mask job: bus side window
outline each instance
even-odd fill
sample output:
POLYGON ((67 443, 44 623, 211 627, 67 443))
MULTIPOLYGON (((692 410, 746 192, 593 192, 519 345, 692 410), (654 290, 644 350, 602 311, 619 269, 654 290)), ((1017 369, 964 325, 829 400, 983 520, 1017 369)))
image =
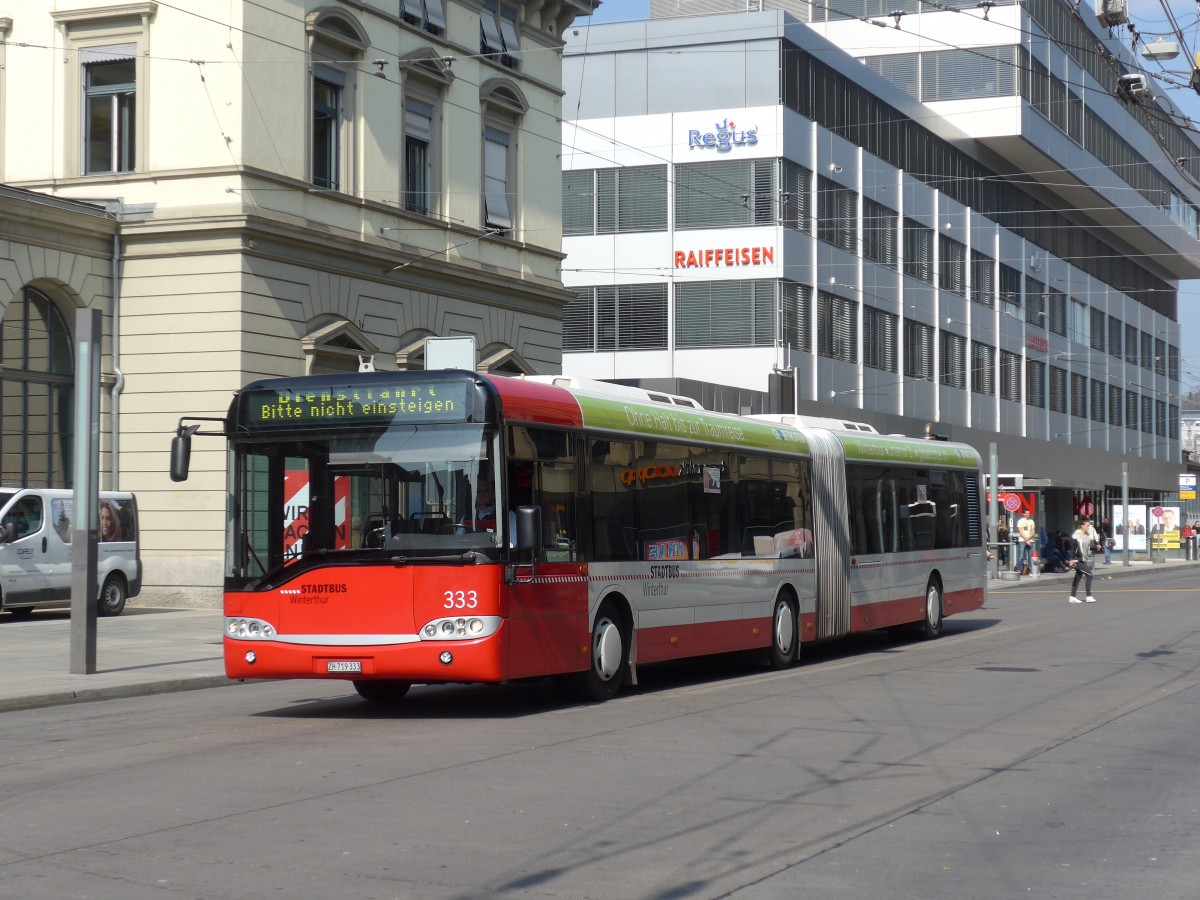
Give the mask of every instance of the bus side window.
POLYGON ((729 522, 733 500, 732 494, 734 483, 730 477, 731 456, 728 452, 694 447, 689 449, 686 480, 690 500, 692 526, 690 544, 693 559, 706 559, 734 553, 738 551, 729 522), (735 546, 727 546, 732 539, 735 546))
POLYGON ((575 526, 576 500, 575 489, 576 477, 574 464, 541 464, 540 491, 536 501, 542 506, 545 551, 542 557, 548 561, 572 561, 579 558, 575 526))
POLYGON ((588 490, 591 502, 593 553, 592 558, 598 562, 636 559, 637 512, 635 498, 638 487, 633 462, 632 443, 590 439, 587 446, 588 490))

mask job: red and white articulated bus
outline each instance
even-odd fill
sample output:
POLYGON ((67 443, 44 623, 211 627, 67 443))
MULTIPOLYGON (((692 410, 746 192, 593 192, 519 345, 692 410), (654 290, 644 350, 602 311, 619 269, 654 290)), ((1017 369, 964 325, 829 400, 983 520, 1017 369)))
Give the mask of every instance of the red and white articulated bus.
MULTIPOLYGON (((737 417, 652 399, 647 392, 609 393, 557 385, 570 379, 502 377, 450 370, 282 378, 253 382, 237 394, 222 425, 230 447, 224 653, 230 678, 348 679, 365 699, 387 703, 401 698, 413 683, 497 682, 571 675, 590 699, 609 699, 649 662, 759 649, 774 668, 794 664, 803 644, 873 629, 907 626, 937 638, 945 616, 981 607, 986 575, 979 488, 980 456, 966 444, 879 435, 867 426, 815 427, 790 417, 737 417)), ((172 479, 186 479, 191 435, 203 427, 183 420, 172 449, 172 479)))

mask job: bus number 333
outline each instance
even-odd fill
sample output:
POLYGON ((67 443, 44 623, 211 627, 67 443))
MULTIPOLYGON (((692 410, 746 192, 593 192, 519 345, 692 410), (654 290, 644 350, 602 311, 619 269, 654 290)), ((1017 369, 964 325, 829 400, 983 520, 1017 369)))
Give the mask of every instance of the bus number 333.
POLYGON ((444 591, 444 607, 447 609, 473 609, 477 607, 477 594, 475 590, 464 591, 460 590, 456 591, 450 590, 444 591))

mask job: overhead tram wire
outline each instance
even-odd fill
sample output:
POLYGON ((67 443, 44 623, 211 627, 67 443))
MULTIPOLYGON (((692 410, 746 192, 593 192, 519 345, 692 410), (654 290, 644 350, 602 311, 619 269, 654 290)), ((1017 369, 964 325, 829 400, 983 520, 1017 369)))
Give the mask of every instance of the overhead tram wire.
MULTIPOLYGON (((159 6, 165 6, 183 14, 189 15, 261 40, 267 41, 290 50, 295 50, 307 54, 306 50, 251 31, 235 27, 231 23, 223 22, 190 10, 184 9, 165 0, 161 0, 159 6)), ((853 19, 865 22, 870 22, 874 19, 867 17, 858 17, 819 3, 810 4, 815 8, 824 9, 847 20, 853 19)), ((925 41, 942 45, 950 49, 955 49, 967 52, 972 52, 972 48, 966 48, 944 41, 926 36, 925 41)), ((1041 37, 1039 34, 1002 23, 994 23, 1000 27, 1016 31, 1023 37, 1041 37)), ((919 0, 924 4, 933 6, 938 10, 947 11, 947 7, 932 0, 919 0)), ((287 16, 275 10, 270 11, 283 16, 298 24, 303 24, 304 20, 294 16, 287 16)), ((469 54, 462 58, 488 58, 490 54, 469 54)), ((1089 48, 1075 47, 1081 52, 1096 53, 1096 51, 1089 48)), ((950 11, 966 14, 971 10, 963 9, 951 8, 950 11)), ((764 31, 774 34, 775 30, 774 26, 764 26, 764 31)), ((382 53, 388 52, 370 45, 371 50, 382 53)), ((1058 40, 1054 42, 1063 47, 1072 46, 1058 40)), ((560 53, 558 49, 547 48, 545 52, 551 52, 560 53)), ((1076 85, 1076 86, 1084 89, 1085 85, 1076 85)), ((1101 55, 1108 55, 1106 49, 1101 55)), ((590 29, 591 25, 583 27, 590 29)))
MULTIPOLYGON (((308 51, 303 48, 290 44, 250 31, 233 26, 229 23, 225 23, 207 16, 202 15, 191 10, 186 10, 165 1, 161 4, 177 11, 226 28, 230 30, 235 30, 242 34, 273 43, 279 46, 302 54, 305 58, 302 63, 307 63, 308 51)), ((549 141, 559 146, 562 145, 561 137, 542 134, 527 128, 524 132, 526 135, 549 141)), ((358 67, 359 60, 355 60, 334 61, 342 64, 353 65, 359 74, 367 74, 373 75, 377 73, 358 67)), ((963 52, 973 52, 965 48, 929 37, 928 40, 934 43, 940 43, 951 49, 965 50, 963 52)), ((854 18, 863 21, 870 21, 869 19, 854 17, 828 7, 821 7, 819 3, 813 5, 827 9, 831 12, 844 16, 848 19, 854 18)), ((159 59, 180 62, 196 63, 198 60, 185 60, 181 58, 167 57, 153 57, 159 59)), ((461 58, 487 58, 490 54, 471 54, 461 58)), ((921 2, 943 9, 940 5, 927 0, 921 0, 921 2)), ((468 111, 475 111, 458 104, 450 104, 451 106, 468 111)), ((302 23, 302 20, 296 17, 287 17, 298 23, 302 23)), ((941 118, 935 114, 931 114, 929 118, 935 120, 941 118)), ((224 61, 214 60, 212 64, 224 64, 224 61)), ((371 47, 376 52, 386 52, 379 48, 371 47)), ((242 68, 241 62, 235 59, 235 64, 242 68)), ((1019 29, 1015 29, 1024 34, 1032 33, 1019 29)), ((919 122, 921 118, 912 118, 913 121, 919 122)), ((1011 28, 1013 26, 1001 25, 1001 27, 1011 28)), ((668 162, 664 158, 658 157, 661 161, 668 162)), ((548 50, 545 52, 559 52, 556 50, 548 50)), ((44 49, 59 49, 57 48, 45 47, 44 49)), ((582 26, 587 27, 590 35, 590 26, 582 26)), ((829 129, 836 133, 837 129, 829 129)), ((948 179, 942 179, 943 183, 948 179)), ((396 191, 397 197, 400 192, 396 191)), ((919 173, 910 173, 916 175, 919 173)))
MULTIPOLYGON (((244 35, 252 37, 269 42, 301 54, 305 57, 300 63, 307 64, 308 51, 301 47, 297 47, 293 44, 289 44, 261 34, 234 26, 230 23, 226 22, 221 22, 208 16, 204 16, 191 10, 183 9, 164 0, 160 4, 184 14, 190 15, 205 21, 215 24, 232 31, 236 31, 244 35)), ((553 136, 542 134, 528 129, 523 132, 529 136, 552 142, 558 146, 562 146, 561 135, 553 136)), ((345 64, 353 64, 359 74, 366 74, 375 75, 376 73, 361 68, 358 65, 359 59, 342 61, 345 64)), ((940 43, 952 49, 966 50, 966 49, 950 43, 929 39, 935 43, 940 43)), ((192 63, 196 63, 196 60, 190 60, 176 59, 172 57, 156 57, 161 59, 179 62, 192 63)), ((474 54, 463 58, 485 58, 491 56, 488 54, 474 54)), ((840 11, 830 9, 830 11, 844 16, 848 19, 853 18, 859 18, 863 21, 868 21, 867 19, 863 19, 840 13, 840 11)), ((459 104, 450 104, 453 106, 468 111, 476 111, 473 109, 469 109, 459 104)), ((943 8, 938 4, 929 2, 931 0, 922 0, 922 2, 932 5, 939 9, 943 8)), ((739 187, 725 182, 720 182, 735 190, 739 187)), ((291 17, 296 24, 303 22, 298 17, 291 17)), ((662 163, 668 163, 669 161, 662 157, 657 157, 662 163)), ((935 120, 941 118, 935 114, 931 114, 930 118, 935 120)), ((242 69, 241 63, 235 58, 234 62, 242 69)), ((1031 33, 1020 29, 1015 29, 1024 34, 1031 33)), ((918 118, 905 117, 915 121, 920 122, 918 118)), ((391 196, 393 192, 385 191, 384 194, 391 196)), ((370 48, 379 52, 385 52, 377 48, 370 48)), ((58 49, 60 48, 45 47, 41 49, 58 49)), ((1005 176, 997 174, 996 178, 1004 178, 1005 176)), ((396 191, 394 195, 398 196, 402 192, 396 191)), ((556 124, 565 124, 556 119, 556 124)), ((217 64, 222 64, 221 61, 213 61, 217 64)), ((614 139, 614 143, 623 144, 623 142, 615 141, 614 139)), ((1002 27, 1011 28, 1012 26, 1003 25, 1002 27)), ((714 199, 718 199, 717 195, 712 195, 714 199)), ((773 27, 770 29, 773 34, 775 29, 773 27)), ((590 26, 582 26, 588 28, 590 35, 590 26)), ((549 52, 559 52, 556 50, 550 50, 549 52)), ((624 144, 627 148, 632 145, 624 144)), ((611 140, 608 136, 601 136, 611 140)), ((943 178, 943 183, 947 180, 943 178)), ((447 194, 451 192, 441 192, 447 194)), ((837 129, 831 129, 836 132, 837 129)), ((917 173, 909 173, 912 174, 917 175, 917 173)))

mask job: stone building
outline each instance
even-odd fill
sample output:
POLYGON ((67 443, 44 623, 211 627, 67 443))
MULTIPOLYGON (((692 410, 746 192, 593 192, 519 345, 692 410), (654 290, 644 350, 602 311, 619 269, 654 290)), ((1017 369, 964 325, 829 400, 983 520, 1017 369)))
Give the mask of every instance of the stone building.
POLYGON ((71 339, 76 308, 100 308, 104 323, 101 485, 138 493, 147 586, 167 595, 210 603, 219 593, 225 517, 225 451, 220 440, 196 441, 190 481, 174 486, 167 477, 168 444, 180 415, 223 416, 233 392, 253 378, 358 369, 362 356, 381 369, 421 367, 427 336, 474 336, 481 370, 547 373, 559 370, 562 310, 559 149, 562 33, 592 0, 513 3, 502 0, 265 0, 219 4, 26 0, 0 23, 0 183, 0 268, 4 334, 2 467, 5 482, 69 486, 71 339))

